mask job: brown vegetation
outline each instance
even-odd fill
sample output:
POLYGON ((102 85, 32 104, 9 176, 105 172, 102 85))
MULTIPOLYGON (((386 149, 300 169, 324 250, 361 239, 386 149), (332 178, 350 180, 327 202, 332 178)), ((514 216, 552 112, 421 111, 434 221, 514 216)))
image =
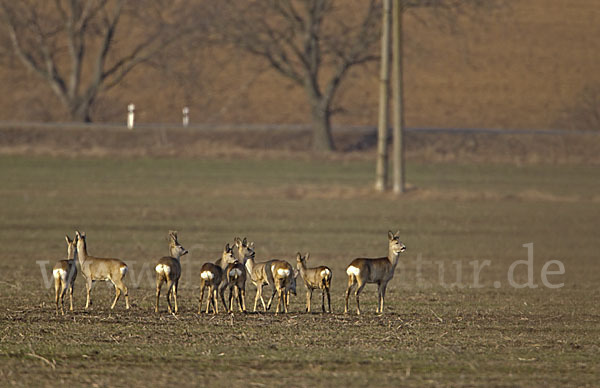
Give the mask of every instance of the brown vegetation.
MULTIPOLYGON (((309 130, 293 129, 254 129, 232 128, 209 129, 170 127, 146 127, 128 130, 123 126, 67 126, 58 124, 51 126, 9 126, 0 128, 0 154, 11 155, 48 155, 72 157, 81 156, 118 156, 122 157, 161 156, 201 158, 308 159, 316 156, 309 151, 312 134, 309 130)), ((580 164, 600 164, 600 143, 596 134, 566 133, 562 134, 441 132, 408 132, 406 136, 406 152, 408 161, 448 162, 454 161, 469 162, 580 164)), ((374 130, 339 130, 334 132, 335 143, 342 152, 318 157, 329 159, 345 160, 349 159, 374 160, 376 135, 374 130)))
MULTIPOLYGON (((508 2, 509 8, 495 13, 481 14, 478 20, 459 18, 459 23, 451 28, 436 22, 423 10, 413 10, 406 16, 406 120, 408 126, 519 128, 584 127, 590 122, 577 112, 593 115, 580 107, 583 96, 600 82, 598 71, 600 26, 597 22, 597 2, 593 0, 531 0, 522 2, 508 2)), ((171 66, 140 67, 121 85, 100 97, 92 113, 93 120, 103 122, 124 122, 127 103, 133 102, 137 105, 138 122, 157 122, 180 123, 182 106, 190 106, 192 123, 309 123, 310 111, 302 89, 265 67, 265 63, 224 47, 207 47, 195 45, 172 51, 180 60, 171 66)), ((15 59, 6 56, 3 62, 10 66, 1 69, 0 118, 7 120, 61 120, 67 114, 47 87, 34 76, 18 67, 15 59)), ((336 105, 345 109, 334 118, 334 124, 375 125, 377 113, 377 67, 375 63, 350 72, 348 83, 341 85, 336 105)))

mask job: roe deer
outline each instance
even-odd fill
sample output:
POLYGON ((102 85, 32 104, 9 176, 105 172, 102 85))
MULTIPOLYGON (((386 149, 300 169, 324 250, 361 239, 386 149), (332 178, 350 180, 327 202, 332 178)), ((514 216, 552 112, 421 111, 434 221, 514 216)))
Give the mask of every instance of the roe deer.
POLYGON ((255 257, 254 247, 254 243, 248 244, 246 237, 242 240, 237 237, 234 240, 233 255, 235 260, 233 263, 229 263, 225 269, 223 282, 220 291, 223 303, 229 312, 233 312, 233 304, 234 290, 237 297, 239 310, 246 313, 245 296, 245 283, 247 278, 245 265, 247 260, 255 257), (224 291, 229 289, 229 303, 227 304, 224 298, 224 291))
POLYGON ((255 298, 253 311, 256 312, 257 304, 259 299, 262 301, 263 308, 266 313, 267 308, 264 300, 262 296, 262 290, 265 285, 269 284, 268 279, 266 268, 268 262, 264 262, 256 263, 254 255, 247 260, 245 265, 247 270, 250 275, 250 279, 257 289, 255 298))
POLYGON ((65 237, 67 244, 67 259, 58 261, 53 268, 53 273, 55 288, 55 292, 56 314, 58 315, 59 300, 60 302, 60 309, 63 316, 64 314, 64 297, 66 292, 69 291, 70 303, 70 311, 73 311, 73 293, 74 283, 77 276, 77 269, 76 262, 77 252, 76 237, 72 241, 67 234, 65 237))
MULTIPOLYGON (((257 287, 253 311, 256 312, 257 303, 260 298, 265 312, 270 309, 273 298, 278 291, 273 274, 273 265, 281 260, 272 260, 265 262, 256 263, 253 256, 246 261, 246 267, 251 278, 252 283, 257 287), (268 304, 265 304, 262 294, 262 290, 265 285, 271 285, 273 292, 268 304)), ((287 277, 283 283, 283 287, 286 294, 284 298, 286 302, 285 305, 286 311, 289 304, 289 294, 290 292, 296 295, 296 278, 297 274, 292 268, 289 273, 291 276, 287 277)), ((286 268, 280 268, 283 270, 280 274, 285 274, 286 268)), ((284 261, 288 265, 290 269, 291 265, 284 261)))
POLYGON ((399 239, 399 231, 394 234, 390 231, 388 233, 389 244, 388 257, 376 258, 358 258, 353 260, 347 268, 346 272, 348 276, 348 285, 345 296, 345 308, 344 312, 348 313, 348 301, 351 290, 356 282, 357 286, 356 293, 357 314, 360 314, 359 295, 362 290, 367 283, 378 283, 378 302, 377 313, 383 313, 384 300, 386 291, 387 284, 392 278, 399 259, 400 253, 405 251, 406 247, 399 239))
POLYGON ((156 277, 156 295, 155 312, 159 312, 159 298, 162 285, 165 281, 167 284, 167 292, 166 296, 169 314, 173 312, 170 300, 171 296, 173 297, 175 306, 174 311, 176 314, 178 311, 177 294, 178 284, 181 274, 181 270, 180 257, 186 255, 188 252, 178 241, 177 231, 169 231, 168 237, 170 257, 165 256, 160 259, 155 267, 156 277))
POLYGON ((328 306, 328 312, 331 313, 330 294, 330 289, 332 276, 332 272, 327 266, 320 266, 312 268, 307 268, 306 264, 309 258, 310 254, 308 253, 303 257, 299 251, 297 254, 297 267, 307 290, 306 312, 311 313, 311 304, 312 294, 314 289, 320 289, 322 292, 322 311, 325 312, 325 293, 327 294, 328 306))
POLYGON ((265 267, 268 280, 268 283, 273 286, 273 292, 266 308, 269 310, 276 293, 278 296, 278 301, 275 313, 277 314, 279 311, 281 303, 283 302, 283 312, 287 313, 289 305, 289 293, 296 295, 296 278, 298 274, 287 261, 279 260, 270 260, 265 267))
POLYGON ((126 309, 130 308, 128 296, 128 290, 123 281, 123 279, 127 273, 128 269, 127 265, 121 260, 113 258, 99 258, 87 255, 86 236, 84 232, 76 231, 77 241, 77 249, 82 273, 86 280, 87 299, 85 308, 87 309, 91 304, 90 293, 94 282, 99 280, 104 281, 111 281, 115 288, 115 297, 111 307, 113 310, 122 292, 125 295, 126 309))
POLYGON ((207 288, 209 293, 208 296, 206 308, 206 313, 209 313, 211 305, 213 308, 213 313, 218 314, 218 297, 219 286, 223 278, 224 271, 228 264, 234 262, 235 260, 233 256, 232 248, 227 244, 224 249, 221 258, 216 261, 216 263, 205 263, 201 268, 201 292, 198 313, 201 313, 204 293, 207 288))

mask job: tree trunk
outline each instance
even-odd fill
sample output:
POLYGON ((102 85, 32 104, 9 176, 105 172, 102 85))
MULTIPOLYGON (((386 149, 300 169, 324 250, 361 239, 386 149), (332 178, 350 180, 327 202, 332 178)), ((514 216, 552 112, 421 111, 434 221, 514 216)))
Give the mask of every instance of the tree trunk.
POLYGON ((327 152, 335 150, 331 131, 331 124, 330 119, 331 113, 328 108, 324 107, 325 104, 319 102, 312 105, 312 123, 313 129, 312 150, 319 152, 327 152))
POLYGON ((388 124, 389 102, 389 70, 390 54, 389 50, 390 40, 390 22, 391 0, 383 0, 382 27, 381 52, 379 115, 378 122, 377 158, 376 167, 376 176, 375 189, 378 191, 385 191, 387 187, 388 173, 388 124))
POLYGON ((73 121, 89 123, 92 122, 90 114, 90 111, 92 103, 91 101, 81 101, 79 102, 69 102, 69 106, 70 117, 73 121))
POLYGON ((392 68, 393 78, 393 95, 394 99, 393 106, 393 116, 394 120, 393 131, 393 192, 396 194, 401 194, 405 192, 405 171, 404 148, 403 134, 404 128, 403 83, 403 59, 402 22, 404 7, 404 0, 394 0, 393 5, 393 18, 392 22, 393 38, 393 64, 392 68))

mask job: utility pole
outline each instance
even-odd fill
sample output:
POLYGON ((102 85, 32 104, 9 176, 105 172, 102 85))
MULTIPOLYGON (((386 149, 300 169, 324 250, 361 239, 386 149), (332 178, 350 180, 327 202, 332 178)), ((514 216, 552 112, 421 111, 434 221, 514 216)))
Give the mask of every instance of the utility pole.
POLYGON ((388 137, 389 101, 389 89, 390 37, 390 24, 391 0, 383 0, 382 30, 381 49, 380 80, 379 114, 378 123, 378 137, 375 190, 380 191, 385 191, 387 187, 388 173, 388 145, 387 141, 388 137))
POLYGON ((403 137, 404 124, 403 105, 403 79, 402 58, 403 54, 402 35, 402 23, 404 8, 403 0, 393 0, 393 19, 392 23, 393 39, 393 64, 392 68, 393 78, 393 129, 393 192, 396 194, 401 194, 405 192, 404 144, 403 137))

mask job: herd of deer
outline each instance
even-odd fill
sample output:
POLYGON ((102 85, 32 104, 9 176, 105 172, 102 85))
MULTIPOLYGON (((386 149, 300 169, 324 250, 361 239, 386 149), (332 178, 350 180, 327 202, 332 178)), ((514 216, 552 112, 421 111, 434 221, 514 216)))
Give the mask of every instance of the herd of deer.
MULTIPOLYGON (((286 260, 272 260, 264 262, 255 262, 254 243, 236 237, 232 245, 226 245, 220 258, 214 263, 206 263, 200 268, 201 292, 198 313, 201 313, 205 290, 208 290, 206 313, 218 314, 218 295, 228 312, 233 312, 235 295, 240 311, 246 312, 245 297, 245 284, 248 276, 257 289, 253 307, 255 312, 259 298, 265 312, 269 310, 276 294, 278 298, 275 314, 281 311, 288 312, 290 293, 296 295, 296 280, 299 274, 306 288, 306 312, 310 312, 312 294, 315 289, 322 290, 322 311, 325 312, 325 295, 327 295, 328 312, 331 313, 330 291, 332 272, 327 266, 307 267, 308 255, 296 254, 297 265, 295 270, 286 260), (271 297, 266 305, 261 291, 266 284, 272 288, 271 297), (229 290, 228 304, 225 299, 225 290, 229 290)), ((60 310, 64 316, 64 297, 69 291, 70 311, 73 311, 73 288, 77 273, 77 260, 85 279, 87 295, 85 309, 91 305, 90 292, 95 281, 111 281, 115 288, 115 297, 110 309, 115 307, 122 292, 125 296, 126 308, 130 308, 128 290, 123 280, 129 267, 121 260, 113 258, 100 258, 88 255, 87 250, 85 233, 77 231, 73 240, 66 236, 67 248, 67 260, 58 261, 52 270, 55 283, 55 294, 56 314, 60 310)), ((384 299, 388 282, 392 279, 401 252, 405 251, 406 247, 399 239, 399 232, 394 234, 390 231, 388 235, 389 245, 388 256, 379 258, 356 258, 347 266, 348 284, 345 294, 345 313, 347 313, 349 297, 355 286, 357 315, 361 313, 359 295, 367 283, 376 283, 378 287, 378 300, 377 313, 383 313, 384 299)), ((165 282, 167 286, 166 299, 169 313, 178 313, 177 294, 178 284, 181 274, 180 258, 189 252, 179 243, 176 231, 169 231, 168 238, 170 256, 162 257, 155 266, 156 278, 156 295, 155 312, 159 312, 159 299, 162 286, 165 282)))

